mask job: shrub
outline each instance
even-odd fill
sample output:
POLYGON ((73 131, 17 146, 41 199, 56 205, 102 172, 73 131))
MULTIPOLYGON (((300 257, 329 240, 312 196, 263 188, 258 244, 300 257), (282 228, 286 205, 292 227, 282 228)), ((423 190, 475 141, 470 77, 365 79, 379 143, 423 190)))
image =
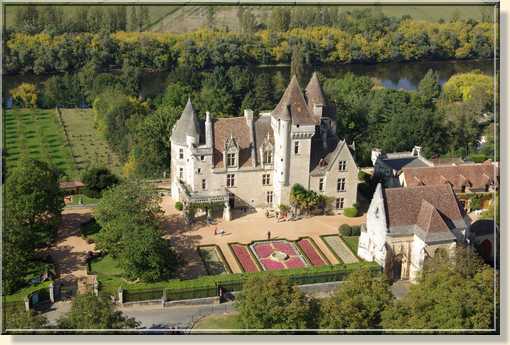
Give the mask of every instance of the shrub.
POLYGON ((351 227, 351 236, 360 236, 361 228, 359 225, 356 225, 351 227))
POLYGON ((182 211, 183 210, 183 206, 182 202, 178 201, 175 203, 175 207, 178 211, 182 211))
POLYGON ((474 162, 475 163, 482 163, 487 160, 487 156, 484 154, 472 154, 467 158, 470 160, 474 162))
POLYGON ((344 211, 344 215, 347 217, 356 217, 358 214, 358 209, 356 207, 352 207, 350 208, 346 208, 344 211))
POLYGON ((359 181, 365 182, 368 183, 370 182, 370 179, 371 175, 361 170, 358 173, 358 177, 359 181))
POLYGON ((339 231, 340 235, 345 236, 351 236, 352 230, 351 226, 347 224, 343 224, 339 227, 339 231))
POLYGON ((477 210, 481 209, 482 204, 481 201, 481 196, 479 195, 473 195, 470 199, 470 203, 469 203, 471 211, 472 210, 477 210))

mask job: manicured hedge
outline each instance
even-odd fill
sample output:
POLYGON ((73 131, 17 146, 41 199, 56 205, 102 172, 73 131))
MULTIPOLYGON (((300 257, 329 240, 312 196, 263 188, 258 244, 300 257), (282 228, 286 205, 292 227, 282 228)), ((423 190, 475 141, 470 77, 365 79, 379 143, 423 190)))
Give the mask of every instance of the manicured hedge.
MULTIPOLYGON (((139 301, 151 299, 159 299, 165 295, 167 300, 175 300, 195 298, 213 297, 217 295, 217 290, 219 286, 223 287, 226 291, 237 291, 241 290, 243 282, 250 276, 271 274, 277 276, 288 278, 293 284, 300 285, 343 280, 348 274, 364 267, 374 272, 380 272, 380 266, 375 263, 367 262, 360 262, 347 265, 343 264, 328 266, 309 267, 296 269, 281 270, 268 272, 239 273, 235 274, 208 276, 204 276, 196 279, 186 280, 181 280, 177 279, 168 281, 150 284, 144 284, 146 288, 139 287, 134 286, 130 287, 122 283, 125 293, 125 301, 139 301)), ((117 291, 116 287, 100 286, 108 291, 117 291)))
POLYGON ((346 224, 342 224, 339 228, 339 231, 340 235, 345 236, 351 236, 352 229, 350 225, 346 224))
POLYGON ((352 208, 348 208, 344 209, 344 216, 349 217, 357 217, 358 213, 358 209, 355 207, 350 207, 352 208))

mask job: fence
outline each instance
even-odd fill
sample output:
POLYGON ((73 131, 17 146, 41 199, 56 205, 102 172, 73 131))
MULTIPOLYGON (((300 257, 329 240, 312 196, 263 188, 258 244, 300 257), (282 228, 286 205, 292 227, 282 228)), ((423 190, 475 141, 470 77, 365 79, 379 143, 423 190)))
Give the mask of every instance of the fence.
MULTIPOLYGON (((238 279, 221 281, 220 278, 216 281, 210 281, 204 282, 202 286, 197 286, 186 288, 179 288, 175 287, 171 288, 145 289, 123 289, 122 302, 133 302, 162 299, 168 301, 185 300, 218 296, 220 286, 224 293, 229 293, 242 290, 243 285, 249 275, 245 274, 238 279)), ((290 283, 294 285, 305 285, 341 281, 345 279, 347 275, 360 268, 357 264, 355 267, 342 266, 335 270, 323 272, 313 272, 313 271, 294 273, 285 275, 280 274, 289 279, 290 283)), ((377 265, 366 265, 366 268, 373 273, 381 273, 381 268, 377 265)), ((218 277, 228 277, 225 274, 218 277)), ((261 272, 260 274, 264 274, 267 272, 261 272)))

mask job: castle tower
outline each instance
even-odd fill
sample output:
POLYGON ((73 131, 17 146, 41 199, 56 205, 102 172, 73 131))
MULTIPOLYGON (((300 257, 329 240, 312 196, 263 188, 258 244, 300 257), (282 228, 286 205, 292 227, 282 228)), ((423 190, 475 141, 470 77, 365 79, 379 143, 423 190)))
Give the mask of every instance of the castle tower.
POLYGON ((175 200, 179 200, 179 181, 191 187, 194 185, 194 164, 193 153, 199 143, 199 127, 197 117, 189 98, 187 103, 179 119, 173 127, 171 137, 171 184, 172 196, 175 200))
POLYGON ((280 101, 271 114, 271 124, 275 138, 275 156, 273 185, 274 191, 274 202, 275 206, 282 204, 288 204, 291 187, 297 183, 301 184, 304 188, 309 188, 309 174, 311 143, 311 139, 315 132, 315 127, 318 123, 317 119, 310 112, 298 83, 296 76, 293 76, 280 101))

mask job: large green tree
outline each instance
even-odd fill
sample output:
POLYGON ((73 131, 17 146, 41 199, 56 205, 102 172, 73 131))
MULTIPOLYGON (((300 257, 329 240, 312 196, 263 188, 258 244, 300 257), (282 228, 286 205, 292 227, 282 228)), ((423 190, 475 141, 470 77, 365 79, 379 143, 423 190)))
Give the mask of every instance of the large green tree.
POLYGON ((393 297, 389 289, 389 284, 383 276, 374 277, 372 273, 365 269, 350 274, 347 278, 338 288, 332 296, 322 301, 321 305, 320 320, 320 327, 328 329, 369 329, 378 328, 381 318, 381 312, 393 301, 393 297))
POLYGON ((496 326, 494 322, 495 312, 499 309, 498 286, 496 273, 469 249, 458 248, 454 256, 442 255, 436 255, 426 263, 423 274, 418 284, 411 286, 409 293, 400 300, 397 300, 383 312, 381 325, 385 328, 404 329, 490 329, 496 326))
POLYGON ((270 275, 262 276, 250 277, 245 283, 242 291, 236 301, 237 309, 240 313, 239 318, 241 326, 246 329, 301 329, 310 327, 313 319, 310 302, 298 288, 293 286, 284 278, 270 275))
POLYGON ((84 194, 90 197, 95 198, 99 198, 104 189, 105 190, 119 183, 119 179, 112 173, 106 168, 102 167, 94 167, 85 171, 82 177, 82 180, 85 185, 84 194))
POLYGON ((26 311, 23 309, 19 309, 14 311, 5 312, 4 323, 4 328, 9 329, 42 329, 48 327, 48 321, 46 317, 32 310, 26 311))
POLYGON ((94 212, 94 216, 97 222, 102 228, 98 236, 97 247, 115 256, 122 252, 122 240, 125 233, 124 228, 127 224, 132 224, 138 226, 143 226, 158 227, 163 212, 160 206, 160 199, 154 189, 147 184, 140 181, 133 180, 129 180, 105 191, 94 212))
POLYGON ((58 320, 58 327, 65 329, 74 329, 78 330, 82 329, 118 329, 135 328, 140 325, 135 319, 126 317, 122 312, 114 310, 111 300, 105 297, 99 297, 92 294, 83 294, 76 296, 72 303, 71 310, 65 316, 58 320))

